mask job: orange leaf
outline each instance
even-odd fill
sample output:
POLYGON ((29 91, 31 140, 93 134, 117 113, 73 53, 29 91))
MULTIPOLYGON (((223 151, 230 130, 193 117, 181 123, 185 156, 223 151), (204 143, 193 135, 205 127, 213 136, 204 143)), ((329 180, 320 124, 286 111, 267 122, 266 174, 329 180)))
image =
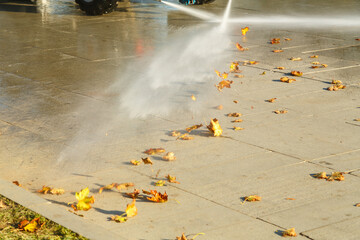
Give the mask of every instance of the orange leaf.
POLYGON ((243 120, 241 119, 237 119, 232 121, 230 121, 234 123, 243 122, 243 120))
POLYGON ((176 237, 177 240, 188 240, 184 234, 183 232, 181 237, 176 237))
POLYGON ((294 76, 301 76, 304 74, 300 71, 293 71, 290 73, 294 76))
POLYGON ((194 125, 190 127, 186 128, 186 131, 190 133, 190 132, 199 128, 203 126, 203 124, 198 124, 200 125, 194 125))
POLYGON ((145 158, 142 158, 142 160, 144 163, 145 164, 151 164, 152 166, 153 163, 150 159, 149 157, 145 158))
POLYGON ((237 100, 233 100, 233 101, 236 105, 238 102, 237 100))
POLYGON ((229 117, 239 117, 243 115, 240 113, 235 113, 237 112, 233 113, 230 113, 226 115, 229 117))
POLYGON ((109 190, 115 187, 116 183, 111 183, 113 184, 107 185, 105 186, 100 188, 99 190, 99 194, 101 194, 104 189, 109 190))
POLYGON ((291 41, 293 39, 289 38, 284 38, 285 41, 291 41))
POLYGON ((318 58, 318 55, 313 55, 311 56, 309 57, 311 58, 318 58))
POLYGON ((128 183, 116 184, 115 186, 117 190, 129 189, 127 188, 132 187, 135 186, 133 185, 135 184, 130 182, 128 183))
POLYGON ((180 136, 181 133, 177 131, 172 131, 171 134, 171 136, 176 137, 180 136))
POLYGON ((170 183, 176 183, 180 184, 177 180, 176 182, 176 177, 174 176, 172 176, 168 174, 169 175, 165 176, 170 183))
POLYGON ((162 153, 166 152, 165 151, 165 149, 163 148, 151 148, 147 150, 143 153, 149 154, 147 155, 152 155, 162 153))
POLYGON ((343 181, 344 179, 343 172, 332 172, 332 175, 326 179, 328 180, 326 181, 335 181, 333 180, 339 181, 343 181))
POLYGON ((272 51, 275 53, 279 53, 284 51, 281 49, 276 49, 272 51))
POLYGON ((245 36, 247 32, 249 29, 249 27, 244 27, 246 28, 241 28, 242 35, 245 36))
POLYGON ((270 43, 273 44, 279 44, 280 42, 280 38, 274 38, 272 39, 271 39, 270 43))
POLYGON ((282 236, 285 237, 287 236, 292 237, 296 237, 297 235, 295 231, 295 228, 292 228, 288 229, 284 231, 283 230, 282 236))
POLYGON ((231 83, 232 85, 233 81, 225 80, 222 81, 218 83, 220 84, 216 85, 215 85, 218 90, 220 91, 224 88, 226 87, 227 88, 231 88, 231 83))
POLYGON ((287 200, 297 200, 294 198, 284 198, 287 200))
POLYGON ((280 67, 276 67, 278 68, 276 69, 283 70, 286 68, 281 66, 280 67))
POLYGON ((145 194, 150 195, 152 196, 146 198, 150 201, 161 203, 166 202, 168 200, 168 196, 166 192, 163 193, 165 194, 160 194, 162 193, 155 191, 157 190, 150 190, 150 192, 148 191, 143 190, 144 195, 145 194))
POLYGON ((242 47, 239 43, 236 43, 236 46, 239 51, 244 51, 249 49, 247 48, 242 47))
POLYGON ((323 179, 327 179, 328 177, 326 173, 327 172, 321 172, 313 175, 314 178, 323 179))
POLYGON ((217 119, 215 118, 210 120, 210 124, 206 127, 208 128, 210 132, 212 132, 215 137, 221 136, 221 135, 223 131, 217 119))
POLYGON ((17 181, 13 181, 13 184, 18 185, 16 186, 22 187, 22 185, 17 181))
POLYGON ((360 203, 358 203, 354 205, 357 207, 360 207, 360 203))
POLYGON ((216 107, 216 109, 221 110, 223 109, 223 105, 220 105, 216 107))
POLYGON ((50 187, 44 185, 42 188, 43 189, 38 190, 39 193, 47 194, 51 189, 50 187))
POLYGON ((272 103, 276 101, 275 100, 278 98, 272 98, 265 101, 272 103))
POLYGON ((193 137, 188 135, 188 133, 186 133, 182 135, 177 138, 177 139, 186 140, 192 140, 195 138, 193 137))
POLYGON ((244 199, 244 201, 252 202, 255 201, 261 201, 261 197, 257 195, 249 195, 251 196, 246 196, 244 199))
POLYGON ((142 163, 140 161, 136 160, 131 160, 130 163, 134 165, 139 165, 142 163))
POLYGON ((140 194, 140 190, 138 189, 134 189, 134 191, 130 193, 126 193, 126 195, 133 198, 138 198, 136 197, 140 194))
POLYGON ((40 222, 40 218, 38 217, 39 218, 35 218, 30 222, 26 220, 24 220, 20 223, 19 227, 21 231, 22 230, 29 232, 34 232, 41 228, 45 223, 46 222, 42 223, 40 222))
POLYGON ((288 112, 287 110, 275 110, 274 113, 279 114, 284 114, 288 112))

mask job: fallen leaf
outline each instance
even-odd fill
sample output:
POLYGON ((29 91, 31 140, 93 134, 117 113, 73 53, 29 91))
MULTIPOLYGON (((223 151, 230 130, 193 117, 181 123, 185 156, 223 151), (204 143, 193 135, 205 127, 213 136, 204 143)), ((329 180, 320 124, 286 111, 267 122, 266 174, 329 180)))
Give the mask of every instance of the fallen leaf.
POLYGON ((303 59, 299 57, 291 57, 290 60, 293 61, 300 61, 303 59))
POLYGON ((117 190, 122 190, 130 188, 128 187, 133 187, 134 185, 134 183, 130 182, 129 183, 125 183, 117 184, 115 186, 117 190))
POLYGON ((137 215, 137 209, 135 205, 136 200, 134 199, 136 198, 134 198, 132 203, 127 205, 127 207, 125 211, 128 218, 129 217, 133 217, 137 215))
POLYGON ((266 75, 266 72, 265 71, 260 74, 261 75, 266 75))
POLYGON ((186 140, 192 140, 195 138, 191 136, 190 137, 188 133, 186 133, 182 135, 177 138, 177 139, 186 140))
POLYGON ((111 183, 113 184, 107 185, 105 186, 100 188, 98 192, 99 192, 100 195, 104 189, 107 190, 109 190, 115 187, 116 183, 111 183))
POLYGON ((279 53, 284 51, 281 49, 276 49, 272 51, 275 53, 279 53))
POLYGON ((230 113, 225 116, 232 117, 239 117, 243 115, 240 113, 235 113, 237 112, 233 113, 230 113))
POLYGON ((172 131, 171 134, 171 136, 176 137, 180 136, 181 133, 178 131, 172 131))
POLYGON ((234 123, 243 122, 243 120, 241 119, 237 119, 232 121, 230 121, 234 123))
POLYGON ((164 186, 165 182, 164 180, 160 180, 156 182, 155 185, 156 186, 164 186))
POLYGON ((243 61, 243 65, 255 65, 259 63, 258 61, 253 61, 245 60, 247 61, 243 61))
POLYGON ((327 88, 327 90, 332 91, 336 91, 340 89, 344 89, 347 87, 341 83, 343 82, 339 80, 332 80, 332 86, 327 88))
POLYGON ((287 77, 281 77, 280 80, 282 82, 290 83, 297 80, 294 79, 291 79, 287 77))
POLYGON ((54 195, 60 195, 64 194, 65 190, 60 188, 54 188, 50 190, 50 193, 54 195))
POLYGON ((284 38, 285 41, 291 41, 293 39, 289 38, 284 38))
POLYGON ((165 149, 163 148, 151 148, 147 150, 143 153, 150 155, 158 154, 160 153, 164 153, 165 151, 165 149))
POLYGON ((329 66, 326 64, 321 64, 321 66, 325 68, 329 66))
POLYGON ((216 109, 221 110, 223 109, 223 105, 220 105, 216 107, 216 109))
POLYGON ((237 75, 237 74, 233 76, 236 78, 243 78, 245 76, 243 75, 237 75))
POLYGON ((310 64, 316 65, 320 65, 320 62, 316 61, 314 62, 313 62, 310 64))
POLYGON ((181 237, 176 237, 177 240, 188 240, 184 234, 183 232, 181 237))
POLYGON ((360 118, 356 119, 353 120, 355 121, 360 121, 360 118))
POLYGON ((151 164, 152 166, 153 163, 149 157, 145 158, 142 158, 142 160, 144 163, 145 164, 151 164))
POLYGON ((233 129, 236 131, 245 129, 243 128, 234 126, 233 129))
POLYGON ((236 46, 239 51, 245 51, 249 49, 247 48, 242 47, 239 43, 236 43, 236 46))
POLYGON ((167 176, 165 176, 170 183, 176 183, 180 184, 180 182, 176 181, 176 177, 175 176, 171 176, 169 173, 167 176))
POLYGON ((280 42, 280 38, 274 38, 272 39, 271 39, 270 43, 273 44, 279 44, 280 42))
POLYGON ((360 41, 360 38, 356 38, 355 40, 360 41))
POLYGON ((360 203, 358 203, 354 205, 357 207, 360 207, 360 203))
POLYGON ((246 196, 244 199, 244 201, 252 202, 257 201, 261 201, 261 197, 257 195, 249 195, 251 196, 246 196))
POLYGON ((239 63, 237 62, 232 62, 230 66, 230 72, 235 73, 239 73, 243 72, 239 69, 239 63))
POLYGON ((338 80, 332 80, 331 84, 343 84, 342 81, 338 80))
POLYGON ((276 67, 278 68, 276 69, 283 70, 286 68, 281 66, 280 67, 276 67))
POLYGON ((71 206, 75 211, 82 210, 87 211, 92 208, 91 204, 94 203, 95 200, 93 196, 89 197, 88 196, 90 192, 88 188, 88 187, 84 189, 83 189, 79 192, 77 192, 76 191, 75 196, 78 201, 77 205, 71 205, 71 206))
POLYGON ((333 180, 339 181, 343 181, 344 179, 343 172, 333 172, 331 176, 327 178, 327 181, 335 181, 333 180))
POLYGON ((284 198, 287 200, 297 200, 294 198, 284 198))
POLYGON ((215 118, 210 120, 210 124, 206 127, 208 128, 210 132, 212 132, 215 137, 221 136, 221 135, 223 131, 217 119, 215 118))
POLYGON ((133 198, 138 198, 136 197, 140 194, 140 190, 138 189, 134 189, 134 191, 130 193, 126 193, 126 195, 133 198))
POLYGON ((309 57, 311 58, 318 58, 318 55, 313 55, 311 56, 309 57))
POLYGON ((232 85, 233 81, 227 80, 223 80, 217 85, 214 86, 220 91, 224 88, 226 87, 227 88, 231 88, 231 83, 232 85))
POLYGON ((21 230, 29 232, 34 232, 41 228, 45 223, 46 222, 41 223, 40 220, 39 216, 38 218, 34 218, 30 223, 28 220, 24 220, 20 223, 19 228, 21 230))
POLYGON ((4 209, 8 207, 4 201, 2 200, 0 200, 0 209, 4 209))
POLYGON ((46 194, 51 190, 51 188, 47 186, 43 186, 42 189, 38 190, 37 192, 41 193, 46 194))
POLYGON ((110 218, 111 220, 116 222, 123 223, 127 221, 127 217, 126 217, 122 215, 118 216, 120 215, 114 215, 116 216, 111 216, 110 218))
POLYGON ((140 161, 136 160, 131 160, 130 163, 134 165, 139 165, 142 163, 140 161))
POLYGON ((292 228, 288 229, 284 231, 283 230, 282 236, 285 237, 289 236, 290 237, 296 237, 297 235, 295 231, 295 228, 292 228))
POLYGON ((199 128, 203 126, 203 124, 198 124, 200 125, 194 125, 190 127, 186 128, 186 131, 190 133, 190 132, 199 128))
POLYGON ((274 113, 279 114, 284 114, 288 112, 287 110, 275 110, 274 113))
POLYGON ((168 200, 168 196, 166 192, 163 193, 165 194, 160 194, 162 193, 155 191, 157 190, 153 190, 147 191, 143 190, 143 193, 148 195, 152 195, 149 197, 145 197, 150 201, 161 203, 166 202, 168 200))
POLYGON ((327 179, 328 177, 326 173, 327 172, 319 172, 321 173, 314 174, 314 178, 323 179, 327 179))
POLYGON ((215 70, 215 73, 220 77, 221 77, 221 73, 219 71, 215 70))
POLYGON ((300 71, 291 71, 291 74, 294 76, 301 76, 304 74, 300 71))
POLYGON ((192 94, 191 99, 194 101, 196 101, 196 97, 193 95, 192 94))
POLYGON ((249 29, 249 27, 244 27, 246 28, 241 28, 242 35, 245 36, 247 32, 249 29))
POLYGON ((274 101, 278 99, 276 98, 272 98, 267 100, 266 101, 271 103, 276 102, 274 101))
POLYGON ((176 157, 174 153, 173 152, 169 152, 164 156, 162 157, 163 159, 168 161, 172 161, 176 160, 176 157))
POLYGON ((233 101, 236 105, 238 102, 237 100, 233 100, 233 101))
POLYGON ((221 78, 225 80, 226 79, 228 78, 228 73, 224 72, 221 76, 221 78))
POLYGON ((13 181, 13 184, 18 185, 16 186, 22 187, 22 185, 17 181, 13 181))

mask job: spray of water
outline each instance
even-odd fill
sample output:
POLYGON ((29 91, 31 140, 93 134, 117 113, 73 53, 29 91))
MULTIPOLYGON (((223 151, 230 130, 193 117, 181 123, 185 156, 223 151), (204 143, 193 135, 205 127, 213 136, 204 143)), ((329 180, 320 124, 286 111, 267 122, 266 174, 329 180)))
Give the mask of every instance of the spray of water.
POLYGON ((226 30, 226 26, 227 26, 230 14, 232 0, 229 0, 224 14, 221 25, 221 30, 224 31, 226 30))
POLYGON ((213 14, 209 13, 205 11, 197 10, 199 9, 194 9, 177 4, 165 1, 160 1, 163 3, 169 6, 177 9, 188 14, 203 20, 208 21, 219 21, 219 17, 213 14))

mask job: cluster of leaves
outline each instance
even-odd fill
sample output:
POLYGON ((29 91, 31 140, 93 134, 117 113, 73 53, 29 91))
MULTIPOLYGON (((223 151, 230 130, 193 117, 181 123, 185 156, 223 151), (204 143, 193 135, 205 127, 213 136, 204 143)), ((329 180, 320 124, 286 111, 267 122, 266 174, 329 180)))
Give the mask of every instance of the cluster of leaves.
POLYGON ((343 172, 332 172, 331 175, 329 175, 325 172, 319 172, 321 173, 314 174, 313 177, 319 179, 326 179, 328 181, 341 181, 345 180, 345 178, 343 174, 346 174, 343 172))
POLYGON ((342 81, 338 80, 334 80, 330 83, 333 84, 328 88, 327 89, 327 90, 332 91, 336 91, 341 89, 345 89, 346 87, 347 86, 343 85, 342 81))

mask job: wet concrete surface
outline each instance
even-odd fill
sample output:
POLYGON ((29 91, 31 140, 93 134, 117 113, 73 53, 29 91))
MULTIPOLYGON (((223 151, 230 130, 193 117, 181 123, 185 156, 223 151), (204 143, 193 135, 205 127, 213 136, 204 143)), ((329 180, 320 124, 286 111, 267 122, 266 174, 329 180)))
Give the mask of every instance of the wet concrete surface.
MULTIPOLYGON (((336 25, 336 18, 359 16, 360 2, 353 1, 234 1, 230 17, 278 15, 308 17, 310 22, 306 26, 262 23, 233 23, 229 25, 231 43, 223 54, 211 57, 220 59, 218 65, 193 73, 204 74, 205 80, 179 87, 179 92, 167 89, 163 91, 133 91, 140 94, 126 98, 132 100, 128 105, 140 108, 137 103, 150 113, 145 117, 131 118, 128 110, 120 107, 138 77, 148 73, 157 54, 165 49, 171 49, 172 61, 182 54, 183 48, 175 48, 214 27, 217 23, 208 23, 153 1, 132 1, 120 2, 115 12, 101 16, 85 16, 73 1, 44 1, 33 3, 29 1, 0 1, 0 174, 2 179, 9 181, 17 180, 30 192, 48 200, 57 211, 70 209, 65 203, 75 201, 74 192, 89 186, 96 199, 93 210, 83 213, 86 221, 93 229, 110 232, 126 239, 172 239, 184 232, 188 234, 206 232, 204 239, 278 239, 277 230, 295 227, 303 239, 334 239, 340 235, 347 240, 359 235, 359 214, 353 204, 359 202, 360 126, 354 119, 360 118, 359 104, 360 94, 360 40, 359 26, 336 25), (113 182, 134 182, 136 188, 166 190, 171 200, 164 204, 154 204, 144 201, 137 202, 139 214, 122 225, 107 221, 109 217, 124 210, 130 199, 114 191, 97 194, 97 188, 113 182), (240 67, 245 78, 235 79, 232 88, 219 93, 213 86, 218 80, 213 70, 227 71, 230 63, 236 60, 258 60, 260 64, 240 67), (177 141, 168 133, 196 124, 209 122, 210 118, 218 118, 224 130, 224 138, 213 138, 205 130, 193 132, 195 139, 191 141, 177 141), (153 157, 154 165, 134 167, 129 164, 129 160, 144 157, 143 151, 153 147, 161 147, 176 153, 177 161, 168 163, 159 157, 153 157), (351 171, 344 182, 326 182, 311 178, 309 174, 322 171, 351 171), (160 187, 153 186, 158 170, 160 178, 168 173, 175 175, 181 183, 160 187), (243 112, 243 131, 232 131, 233 125, 225 115, 230 112, 243 112), (35 192, 44 185, 64 188, 67 192, 61 196, 42 196, 35 192), (305 74, 290 85, 278 81, 291 70, 300 70, 305 74), (342 80, 347 87, 344 91, 330 92, 325 90, 333 79, 342 80), (264 197, 262 202, 241 205, 241 197, 256 193, 264 197), (334 16, 335 20, 327 25, 311 26, 314 18, 334 16), (314 60, 328 64, 328 68, 312 69, 311 64, 314 60), (249 51, 238 52, 233 45, 238 41, 249 51), (276 37, 283 39, 279 45, 269 45, 269 40, 276 37), (242 37, 240 29, 246 25, 251 28, 246 37, 242 37), (272 112, 277 109, 288 109, 288 114, 276 115, 272 112), (264 101, 273 97, 279 98, 273 105, 264 101), (289 61, 290 57, 301 57, 303 61, 289 61), (221 112, 213 107, 221 104, 225 107, 221 112), (195 103, 189 98, 193 94, 199 98, 195 103), (283 49, 284 53, 272 53, 273 49, 283 49), (294 197, 296 201, 286 201, 286 197, 294 197), (309 59, 314 54, 319 55, 319 59, 309 59), (277 66, 284 66, 286 70, 277 70, 277 66)), ((218 0, 211 4, 193 7, 221 16, 228 2, 218 0)), ((73 226, 62 219, 62 224, 91 238, 81 226, 73 226)), ((156 71, 170 71, 169 82, 173 78, 171 66, 176 67, 183 62, 179 61, 156 71)), ((43 214, 37 204, 22 202, 43 214)), ((157 82, 157 78, 149 78, 149 83, 157 82)))

